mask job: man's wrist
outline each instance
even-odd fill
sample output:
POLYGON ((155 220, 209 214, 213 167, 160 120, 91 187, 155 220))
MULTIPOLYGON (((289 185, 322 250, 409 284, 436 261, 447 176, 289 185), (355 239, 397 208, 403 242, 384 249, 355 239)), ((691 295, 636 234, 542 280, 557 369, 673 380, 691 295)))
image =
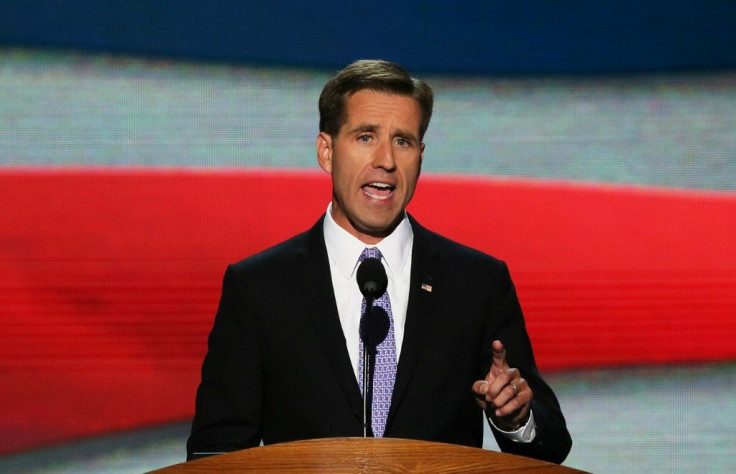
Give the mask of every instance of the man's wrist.
POLYGON ((515 429, 507 430, 509 429, 501 429, 493 420, 491 416, 487 416, 487 418, 492 427, 503 436, 515 442, 528 443, 534 439, 536 435, 536 427, 532 410, 530 410, 528 420, 515 429))

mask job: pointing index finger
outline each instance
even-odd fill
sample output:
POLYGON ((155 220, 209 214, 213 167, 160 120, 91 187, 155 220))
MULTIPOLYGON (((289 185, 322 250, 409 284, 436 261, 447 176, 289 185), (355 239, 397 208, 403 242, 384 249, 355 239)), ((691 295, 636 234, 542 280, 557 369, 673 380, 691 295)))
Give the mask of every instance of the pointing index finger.
POLYGON ((506 352, 504 347, 500 340, 493 340, 492 346, 493 366, 497 368, 505 371, 508 367, 506 360, 506 352))

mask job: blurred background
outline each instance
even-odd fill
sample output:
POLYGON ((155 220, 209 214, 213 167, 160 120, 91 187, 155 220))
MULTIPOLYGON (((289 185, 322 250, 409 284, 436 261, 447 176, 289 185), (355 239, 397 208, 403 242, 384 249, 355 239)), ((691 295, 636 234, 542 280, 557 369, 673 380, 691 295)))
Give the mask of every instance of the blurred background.
MULTIPOLYGON (((317 169, 314 146, 318 122, 317 99, 326 79, 356 58, 381 58, 397 61, 436 89, 435 113, 427 133, 423 176, 409 211, 424 225, 509 262, 540 368, 558 395, 575 443, 565 465, 592 472, 736 472, 736 461, 736 101, 736 4, 725 1, 522 2, 517 4, 393 0, 354 5, 345 2, 109 1, 100 0, 0 1, 0 326, 3 342, 0 349, 0 472, 141 472, 183 461, 200 368, 226 265, 308 228, 325 209, 330 197, 329 177, 317 169)), ((484 448, 498 449, 490 435, 484 448)))

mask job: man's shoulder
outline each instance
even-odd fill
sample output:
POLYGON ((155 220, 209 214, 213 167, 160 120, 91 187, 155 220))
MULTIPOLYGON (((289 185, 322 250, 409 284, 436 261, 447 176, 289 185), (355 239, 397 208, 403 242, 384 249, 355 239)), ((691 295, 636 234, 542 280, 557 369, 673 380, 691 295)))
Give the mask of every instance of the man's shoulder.
POLYGON ((504 261, 480 250, 453 240, 436 232, 422 227, 417 224, 415 231, 414 259, 418 259, 422 266, 426 266, 424 271, 434 271, 450 276, 458 281, 466 282, 470 281, 479 282, 495 282, 506 285, 511 282, 511 277, 508 267, 504 261))
POLYGON ((248 271, 274 269, 280 268, 286 266, 292 266, 297 259, 309 256, 313 257, 315 253, 320 247, 320 241, 324 247, 321 228, 322 218, 313 227, 272 246, 257 252, 230 265, 238 272, 248 271))
POLYGON ((480 250, 454 240, 435 231, 427 229, 419 224, 416 220, 412 219, 412 224, 414 231, 416 244, 424 247, 430 252, 437 252, 438 257, 460 263, 474 263, 480 265, 498 265, 503 263, 501 260, 491 255, 480 250))

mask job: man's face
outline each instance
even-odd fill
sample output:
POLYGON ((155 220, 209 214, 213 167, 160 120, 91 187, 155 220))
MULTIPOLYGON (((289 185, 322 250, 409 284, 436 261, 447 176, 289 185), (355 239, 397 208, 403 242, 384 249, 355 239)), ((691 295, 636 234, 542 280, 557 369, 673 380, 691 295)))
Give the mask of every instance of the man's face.
POLYGON ((347 120, 335 137, 323 132, 318 135, 316 144, 318 159, 321 168, 332 175, 333 192, 332 205, 332 216, 337 224, 365 243, 374 244, 389 234, 401 220, 403 212, 413 195, 420 172, 424 146, 420 141, 419 134, 421 111, 418 102, 411 97, 368 90, 360 90, 348 98, 346 104, 347 120))

